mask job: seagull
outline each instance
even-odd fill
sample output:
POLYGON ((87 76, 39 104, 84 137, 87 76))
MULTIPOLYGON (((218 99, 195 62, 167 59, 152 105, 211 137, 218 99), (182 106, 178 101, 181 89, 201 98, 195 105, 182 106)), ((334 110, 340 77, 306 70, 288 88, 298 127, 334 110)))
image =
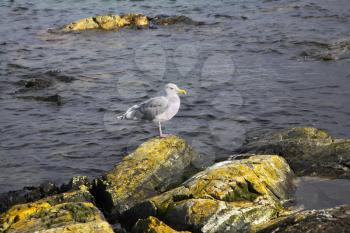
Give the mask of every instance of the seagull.
POLYGON ((125 113, 117 117, 118 119, 143 120, 152 121, 158 125, 159 130, 159 134, 161 138, 169 136, 162 132, 161 123, 167 121, 171 119, 178 113, 180 106, 180 98, 178 94, 187 94, 186 90, 178 88, 177 84, 167 83, 164 88, 165 95, 155 97, 147 100, 139 104, 137 104, 128 109, 125 113))

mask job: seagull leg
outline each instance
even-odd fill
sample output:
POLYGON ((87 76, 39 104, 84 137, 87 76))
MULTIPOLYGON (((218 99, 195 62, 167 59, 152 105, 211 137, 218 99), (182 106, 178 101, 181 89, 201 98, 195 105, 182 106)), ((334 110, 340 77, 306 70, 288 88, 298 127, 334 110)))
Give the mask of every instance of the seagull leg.
POLYGON ((169 134, 164 134, 162 133, 161 124, 159 120, 158 124, 160 137, 163 138, 167 137, 168 135, 169 134))

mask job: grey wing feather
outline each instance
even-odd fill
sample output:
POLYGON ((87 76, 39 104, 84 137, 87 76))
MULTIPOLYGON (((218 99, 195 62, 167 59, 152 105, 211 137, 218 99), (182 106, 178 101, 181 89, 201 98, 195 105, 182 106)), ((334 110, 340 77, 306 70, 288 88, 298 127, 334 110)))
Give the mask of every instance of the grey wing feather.
POLYGON ((124 118, 129 119, 153 120, 156 116, 166 111, 168 107, 168 99, 162 96, 158 97, 152 98, 140 104, 134 106, 128 109, 126 113, 124 114, 124 118))

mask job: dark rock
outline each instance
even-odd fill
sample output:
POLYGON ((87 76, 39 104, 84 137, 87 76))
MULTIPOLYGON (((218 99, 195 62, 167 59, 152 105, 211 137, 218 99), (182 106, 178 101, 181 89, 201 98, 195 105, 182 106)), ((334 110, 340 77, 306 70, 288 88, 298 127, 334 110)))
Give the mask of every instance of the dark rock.
POLYGON ((188 17, 184 16, 178 16, 158 15, 150 19, 150 23, 154 25, 159 25, 164 26, 178 24, 193 25, 197 26, 205 24, 203 22, 199 22, 195 21, 188 17))
POLYGON ((17 98, 26 99, 28 99, 40 101, 56 103, 59 106, 63 104, 62 97, 60 95, 56 94, 55 95, 47 96, 17 96, 17 98))
POLYGON ((301 127, 281 131, 263 136, 259 139, 251 141, 242 147, 241 152, 243 153, 268 154, 277 154, 283 156, 288 162, 297 175, 302 176, 319 176, 333 178, 350 178, 350 140, 332 138, 327 132, 315 128, 307 127, 301 127))
POLYGON ((61 186, 61 190, 64 191, 74 190, 78 190, 82 187, 80 186, 86 186, 89 190, 91 187, 91 185, 87 176, 75 176, 70 180, 68 184, 64 184, 61 186))
POLYGON ((18 204, 30 202, 35 201, 48 196, 59 193, 60 191, 58 187, 54 184, 50 182, 43 184, 38 187, 26 187, 20 190, 7 192, 5 193, 0 194, 0 212, 4 212, 12 206, 16 204, 18 204))
POLYGON ((350 233, 350 205, 345 205, 337 207, 321 210, 316 210, 306 211, 300 212, 279 220, 276 220, 261 229, 256 232, 261 233, 307 233, 317 233, 321 232, 334 233, 350 233))
POLYGON ((52 85, 52 81, 47 79, 37 78, 33 78, 35 79, 32 79, 25 81, 24 87, 27 88, 39 90, 37 89, 43 89, 51 86, 52 85))

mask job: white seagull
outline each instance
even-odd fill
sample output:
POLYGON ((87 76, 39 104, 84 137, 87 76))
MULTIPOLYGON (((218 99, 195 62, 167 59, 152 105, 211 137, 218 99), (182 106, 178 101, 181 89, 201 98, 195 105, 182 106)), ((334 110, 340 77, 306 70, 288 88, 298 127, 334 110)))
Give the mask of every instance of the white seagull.
POLYGON ((162 134, 161 123, 169 120, 175 116, 178 112, 180 107, 180 98, 177 94, 186 94, 187 92, 186 90, 178 88, 176 84, 170 83, 166 84, 164 89, 165 95, 152 98, 145 101, 139 104, 135 105, 130 108, 123 114, 117 117, 119 119, 144 120, 152 121, 158 124, 160 137, 164 137, 169 136, 166 134, 162 134))

